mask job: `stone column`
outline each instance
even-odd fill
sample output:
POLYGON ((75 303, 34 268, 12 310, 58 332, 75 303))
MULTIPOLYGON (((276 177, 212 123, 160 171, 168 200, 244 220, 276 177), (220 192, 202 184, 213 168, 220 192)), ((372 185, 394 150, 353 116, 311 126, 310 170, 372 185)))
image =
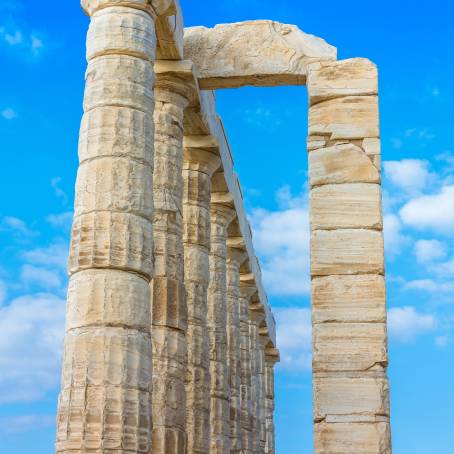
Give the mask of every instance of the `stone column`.
POLYGON ((235 210, 225 203, 224 194, 214 193, 212 197, 211 212, 211 231, 210 278, 208 303, 208 329, 210 341, 211 408, 211 439, 210 454, 230 454, 230 381, 228 364, 227 323, 227 267, 226 269, 228 227, 236 215, 235 210))
POLYGON ((265 405, 266 439, 265 454, 275 454, 275 438, 274 415, 275 406, 274 375, 274 369, 275 365, 279 360, 279 354, 277 350, 273 348, 266 348, 265 353, 265 380, 266 396, 265 405))
POLYGON ((188 448, 187 452, 192 453, 205 454, 209 452, 210 440, 210 383, 209 340, 207 329, 207 319, 208 305, 207 296, 209 281, 210 217, 211 177, 220 164, 220 160, 217 155, 203 148, 196 148, 196 141, 194 136, 191 141, 191 148, 185 148, 184 175, 184 245, 185 281, 187 293, 188 315, 188 369, 186 379, 187 403, 187 420, 188 448))
POLYGON ((260 310, 256 310, 256 307, 251 307, 250 312, 250 322, 249 326, 250 332, 251 371, 251 385, 252 415, 251 422, 253 437, 251 451, 255 454, 263 453, 261 440, 262 420, 262 405, 261 401, 262 397, 262 380, 264 372, 262 364, 264 354, 259 331, 260 325, 264 319, 264 314, 260 310))
POLYGON ((266 429, 266 364, 265 349, 268 342, 268 334, 264 335, 260 334, 259 341, 258 382, 259 397, 258 399, 259 405, 259 409, 258 413, 259 419, 260 453, 264 453, 266 448, 266 442, 267 438, 266 429))
POLYGON ((187 366, 187 309, 184 283, 183 220, 183 129, 184 111, 187 106, 191 90, 190 84, 176 73, 157 74, 155 94, 156 102, 154 117, 155 132, 154 186, 153 190, 155 207, 154 224, 154 240, 155 272, 152 288, 153 394, 153 453, 157 454, 186 453, 186 404, 185 377, 187 366))
POLYGON ((372 454, 391 454, 391 443, 389 417, 389 392, 387 374, 387 342, 382 221, 377 69, 369 60, 353 59, 344 61, 312 64, 309 68, 308 83, 310 101, 309 120, 309 168, 311 192, 311 260, 313 327, 313 392, 316 454, 364 452, 372 454))
POLYGON ((150 297, 149 283, 152 276, 152 231, 153 203, 152 184, 153 162, 154 61, 156 44, 153 17, 144 0, 128 7, 110 7, 106 2, 85 0, 81 3, 92 17, 87 40, 88 66, 79 147, 80 165, 77 178, 75 208, 69 263, 70 280, 68 294, 67 318, 62 375, 62 388, 59 398, 56 451, 60 453, 88 452, 149 453, 151 446, 151 372, 150 297))
POLYGON ((252 448, 253 444, 252 438, 254 434, 252 430, 252 413, 253 397, 251 393, 252 381, 251 383, 252 371, 251 363, 252 361, 250 331, 249 311, 250 307, 250 300, 253 295, 257 293, 257 289, 255 285, 253 274, 240 274, 240 297, 239 301, 240 323, 240 356, 241 360, 240 379, 241 383, 240 392, 241 416, 241 436, 243 453, 248 454, 253 452, 252 448))
MULTIPOLYGON (((230 238, 226 241, 228 246, 227 253, 227 285, 226 289, 227 301, 227 331, 228 351, 227 362, 229 370, 230 384, 230 453, 240 454, 242 448, 241 421, 241 402, 240 398, 241 378, 240 320, 240 267, 247 257, 246 251, 242 248, 236 247, 238 243, 238 238, 230 238)), ((242 238, 239 239, 242 244, 242 238)))

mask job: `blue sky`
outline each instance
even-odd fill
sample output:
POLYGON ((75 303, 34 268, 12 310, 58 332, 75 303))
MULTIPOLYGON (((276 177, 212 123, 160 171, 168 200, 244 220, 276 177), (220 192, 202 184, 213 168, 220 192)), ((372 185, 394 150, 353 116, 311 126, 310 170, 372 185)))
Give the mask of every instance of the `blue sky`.
MULTIPOLYGON (((390 343, 390 373, 394 452, 398 454, 448 454, 454 451, 453 417, 454 395, 454 149, 452 138, 454 111, 454 64, 452 15, 454 7, 445 0, 433 0, 423 8, 412 2, 382 1, 378 3, 351 1, 303 2, 299 0, 227 0, 200 7, 189 0, 182 0, 187 25, 206 25, 250 19, 270 19, 299 25, 304 31, 320 36, 339 49, 339 58, 368 57, 379 65, 380 77, 390 343)), ((83 91, 85 37, 88 21, 76 1, 0 0, 0 147, 2 159, 0 170, 0 435, 3 454, 48 453, 53 449, 54 425, 64 321, 66 276, 65 265, 77 162, 77 141, 83 91)), ((307 129, 307 98, 305 89, 291 87, 268 89, 248 88, 218 93, 218 109, 226 125, 254 231, 256 247, 262 261, 266 286, 276 314, 282 361, 277 370, 277 452, 281 454, 312 453, 311 416, 309 287, 308 273, 307 160, 305 148, 307 129)))

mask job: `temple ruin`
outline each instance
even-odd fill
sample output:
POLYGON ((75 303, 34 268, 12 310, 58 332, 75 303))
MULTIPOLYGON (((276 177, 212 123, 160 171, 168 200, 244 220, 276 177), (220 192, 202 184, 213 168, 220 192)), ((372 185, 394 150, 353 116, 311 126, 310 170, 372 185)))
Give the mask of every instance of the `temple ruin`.
POLYGON ((261 21, 184 29, 179 0, 82 0, 83 9, 91 18, 87 41, 87 67, 83 117, 80 130, 78 173, 69 265, 70 278, 61 391, 59 398, 56 453, 163 454, 274 453, 274 366, 279 360, 274 319, 265 292, 227 136, 216 110, 214 90, 246 86, 307 85, 309 96, 309 131, 308 138, 311 226, 311 275, 313 326, 313 411, 316 454, 391 454, 381 190, 377 68, 366 59, 336 60, 336 48, 292 25, 261 21))

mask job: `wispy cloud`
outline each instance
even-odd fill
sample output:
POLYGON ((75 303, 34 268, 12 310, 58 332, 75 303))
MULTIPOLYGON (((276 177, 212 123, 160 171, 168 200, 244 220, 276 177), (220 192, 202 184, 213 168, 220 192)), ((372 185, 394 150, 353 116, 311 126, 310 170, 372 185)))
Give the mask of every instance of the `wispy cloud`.
POLYGON ((3 109, 0 113, 3 119, 10 121, 17 118, 18 115, 14 109, 10 107, 6 107, 8 108, 3 109))
POLYGON ((39 233, 29 228, 26 223, 22 220, 16 217, 10 216, 4 216, 0 221, 0 231, 7 231, 12 233, 17 236, 28 237, 33 237, 38 235, 39 233))
POLYGON ((58 272, 41 267, 37 267, 29 264, 24 264, 21 270, 21 278, 24 283, 36 284, 46 289, 60 288, 62 284, 60 276, 58 272))
POLYGON ((433 331, 436 326, 436 320, 434 316, 430 314, 424 314, 417 312, 415 308, 410 306, 399 308, 393 308, 388 311, 388 325, 390 337, 393 341, 410 342, 420 335, 433 331))
POLYGON ((62 241, 58 241, 53 243, 46 247, 40 247, 27 251, 23 253, 23 257, 26 261, 31 263, 49 266, 56 266, 62 269, 66 269, 67 258, 68 252, 68 244, 62 241))
POLYGON ((51 185, 53 189, 56 196, 61 199, 65 206, 68 200, 68 197, 64 190, 61 189, 60 184, 62 182, 62 178, 58 176, 51 179, 51 185))
POLYGON ((24 415, 12 416, 4 417, 0 417, 0 433, 7 434, 14 434, 25 433, 31 430, 39 430, 53 426, 55 423, 55 416, 39 414, 28 414, 24 415))

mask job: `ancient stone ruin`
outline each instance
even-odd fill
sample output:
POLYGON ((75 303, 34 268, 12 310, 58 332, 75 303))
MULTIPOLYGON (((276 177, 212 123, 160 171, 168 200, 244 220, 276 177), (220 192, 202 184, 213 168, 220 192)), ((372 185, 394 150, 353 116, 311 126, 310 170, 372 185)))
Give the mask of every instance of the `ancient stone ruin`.
POLYGON ((82 7, 91 18, 87 42, 88 68, 79 146, 80 159, 69 265, 70 278, 61 391, 59 399, 56 451, 60 453, 161 454, 274 453, 274 367, 279 358, 275 335, 275 324, 264 289, 227 137, 216 110, 214 90, 244 86, 307 85, 309 94, 309 152, 313 334, 313 378, 315 454, 391 454, 387 368, 387 346, 380 173, 377 69, 366 59, 337 60, 335 47, 290 25, 261 21, 184 29, 178 0, 82 0, 82 7))

